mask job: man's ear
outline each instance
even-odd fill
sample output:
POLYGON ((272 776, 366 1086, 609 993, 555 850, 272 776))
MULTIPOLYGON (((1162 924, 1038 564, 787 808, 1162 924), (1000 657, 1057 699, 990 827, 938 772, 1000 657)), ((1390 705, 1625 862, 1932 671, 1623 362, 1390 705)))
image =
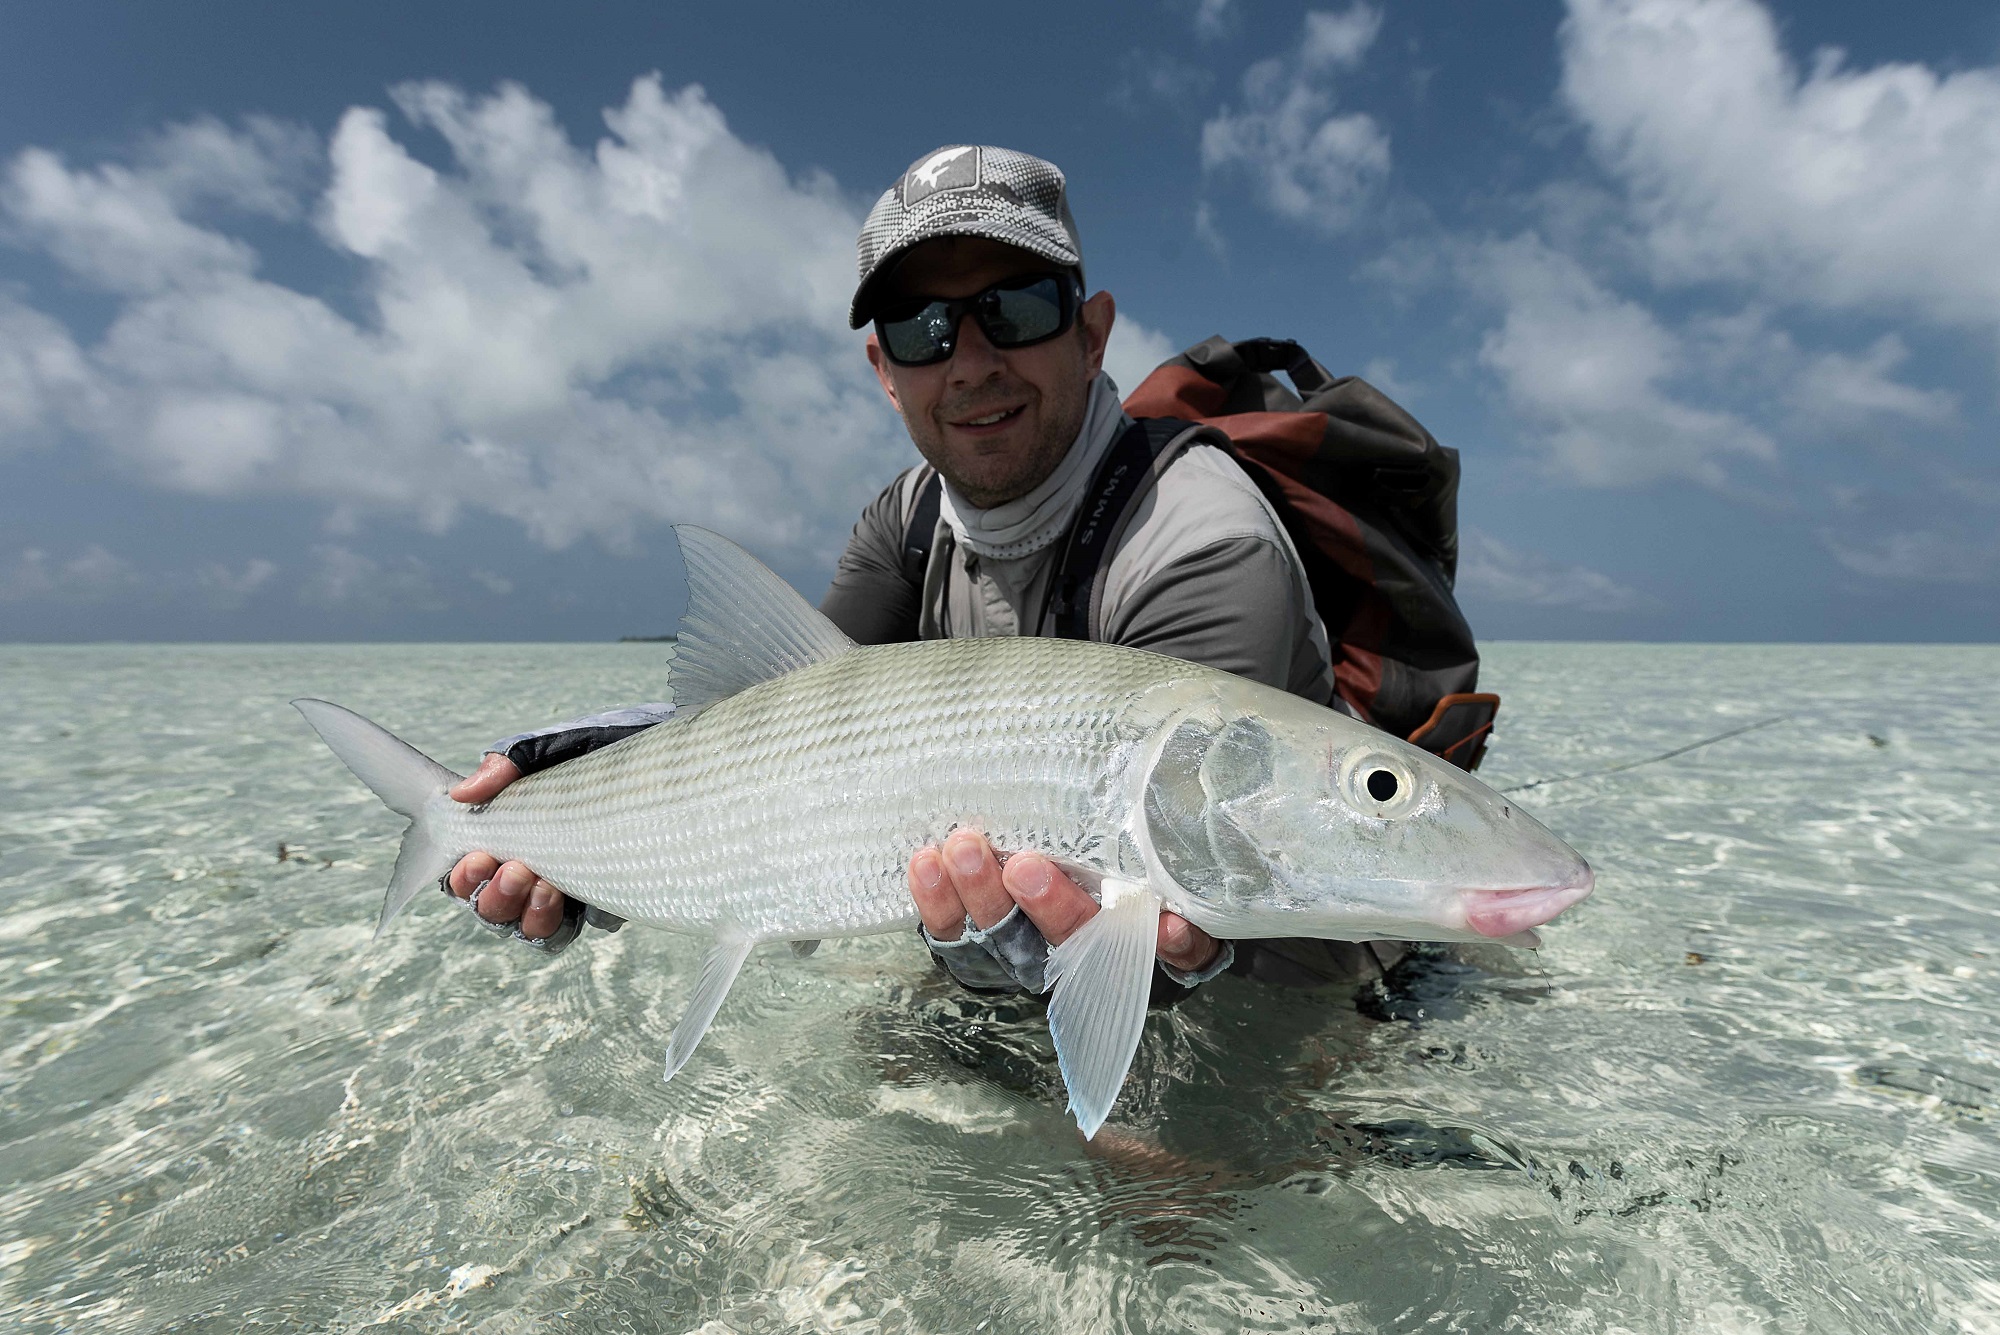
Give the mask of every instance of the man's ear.
POLYGON ((884 392, 899 414, 903 410, 890 371, 890 363, 880 347, 877 334, 870 332, 866 340, 866 354, 884 392))
POLYGON ((1100 290, 1083 303, 1079 311, 1078 321, 1086 346, 1086 356, 1092 377, 1101 371, 1110 333, 1115 322, 1115 300, 1109 292, 1100 290))

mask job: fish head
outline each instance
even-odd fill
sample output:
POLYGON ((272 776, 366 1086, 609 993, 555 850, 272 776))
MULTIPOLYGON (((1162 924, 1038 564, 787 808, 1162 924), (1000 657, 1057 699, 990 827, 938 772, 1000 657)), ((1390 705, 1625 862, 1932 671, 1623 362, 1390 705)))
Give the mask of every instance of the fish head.
POLYGON ((1489 940, 1535 945, 1532 930, 1591 894, 1594 876, 1583 858, 1511 800, 1440 758, 1347 716, 1252 682, 1213 688, 1202 703, 1162 722, 1144 782, 1136 832, 1149 877, 1164 878, 1171 906, 1220 938, 1303 936, 1340 939, 1489 940))

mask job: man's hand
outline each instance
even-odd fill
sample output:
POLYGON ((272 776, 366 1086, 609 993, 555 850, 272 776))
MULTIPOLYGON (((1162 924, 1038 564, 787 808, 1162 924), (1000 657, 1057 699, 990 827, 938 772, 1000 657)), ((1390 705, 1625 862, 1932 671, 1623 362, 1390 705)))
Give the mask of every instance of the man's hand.
MULTIPOLYGON (((501 863, 489 853, 477 851, 464 855, 446 878, 452 894, 466 900, 482 882, 490 882, 477 901, 478 916, 493 924, 519 923, 521 933, 536 940, 546 939, 562 925, 566 899, 560 891, 519 861, 501 863)), ((484 755, 480 767, 448 792, 453 800, 469 804, 483 804, 522 775, 514 762, 498 752, 484 755)))
MULTIPOLYGON (((942 849, 928 847, 918 850, 908 865, 909 888, 926 930, 940 943, 959 939, 967 916, 983 931, 999 923, 1017 904, 1052 946, 1062 943, 1100 910, 1097 902, 1042 854, 1027 851, 1012 854, 1002 868, 982 834, 962 829, 947 838, 942 849)), ((1157 951, 1158 959, 1183 972, 1195 973, 1213 963, 1221 947, 1217 940, 1176 913, 1162 911, 1159 920, 1157 951)))

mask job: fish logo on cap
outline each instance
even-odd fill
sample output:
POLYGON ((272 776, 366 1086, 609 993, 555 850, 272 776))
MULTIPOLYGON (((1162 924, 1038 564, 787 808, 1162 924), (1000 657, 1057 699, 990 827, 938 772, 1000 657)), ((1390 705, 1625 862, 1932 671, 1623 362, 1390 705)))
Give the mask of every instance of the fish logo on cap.
POLYGON ((849 327, 859 329, 872 318, 882 276, 897 257, 918 244, 943 236, 978 236, 1027 251, 1060 268, 1081 268, 1081 250, 1067 200, 1064 174, 1052 164, 1032 155, 994 146, 952 145, 935 149, 913 162, 880 196, 866 218, 856 242, 858 284, 849 308, 849 327))
POLYGON ((977 188, 981 184, 980 155, 977 146, 965 146, 941 150, 913 165, 905 175, 901 190, 903 204, 907 209, 934 194, 945 191, 977 188))

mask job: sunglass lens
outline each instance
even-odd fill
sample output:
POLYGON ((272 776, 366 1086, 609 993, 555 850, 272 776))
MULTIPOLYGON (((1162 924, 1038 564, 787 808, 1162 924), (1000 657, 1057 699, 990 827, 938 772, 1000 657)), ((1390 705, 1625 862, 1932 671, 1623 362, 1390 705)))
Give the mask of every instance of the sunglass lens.
POLYGON ((1022 286, 993 288, 983 294, 980 311, 982 328, 994 346, 1005 348, 1026 345, 1048 338, 1060 330, 1063 323, 1062 291, 1058 278, 1044 277, 1022 286))
POLYGON ((887 351, 893 360, 908 365, 919 365, 942 359, 948 352, 951 340, 950 313, 945 302, 933 302, 905 318, 881 320, 880 328, 887 351))

